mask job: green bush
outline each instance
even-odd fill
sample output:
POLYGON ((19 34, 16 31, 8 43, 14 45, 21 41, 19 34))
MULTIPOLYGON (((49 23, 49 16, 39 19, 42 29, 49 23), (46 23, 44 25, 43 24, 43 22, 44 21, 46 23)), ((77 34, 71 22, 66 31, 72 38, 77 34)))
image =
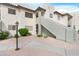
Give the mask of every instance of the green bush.
POLYGON ((1 31, 0 34, 0 40, 7 39, 9 36, 9 32, 5 31, 1 31))
POLYGON ((18 30, 20 31, 19 32, 21 36, 27 36, 29 32, 27 28, 22 28, 18 30))

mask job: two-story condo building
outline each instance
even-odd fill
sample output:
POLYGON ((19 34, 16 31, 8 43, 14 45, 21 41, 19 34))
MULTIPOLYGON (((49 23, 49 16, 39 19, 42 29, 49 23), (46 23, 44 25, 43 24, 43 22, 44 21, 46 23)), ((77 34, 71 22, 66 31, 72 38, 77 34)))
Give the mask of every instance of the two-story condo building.
POLYGON ((12 36, 13 35, 15 34, 15 22, 18 21, 19 23, 19 28, 25 28, 25 27, 29 29, 32 34, 36 34, 36 28, 35 30, 36 26, 36 12, 40 10, 39 9, 37 10, 36 11, 28 8, 26 8, 22 6, 18 5, 14 5, 6 3, 1 3, 0 6, 0 30, 6 30, 10 32, 12 36))
POLYGON ((46 36, 51 36, 57 39, 68 41, 71 41, 76 40, 76 33, 73 28, 72 21, 73 16, 67 13, 59 13, 59 12, 55 10, 55 8, 48 6, 45 8, 39 7, 35 10, 30 9, 22 6, 20 5, 15 5, 8 3, 1 3, 0 6, 0 31, 4 30, 9 31, 11 35, 14 35, 15 33, 15 24, 17 20, 19 23, 19 28, 28 28, 32 34, 33 35, 37 35, 35 34, 46 36))

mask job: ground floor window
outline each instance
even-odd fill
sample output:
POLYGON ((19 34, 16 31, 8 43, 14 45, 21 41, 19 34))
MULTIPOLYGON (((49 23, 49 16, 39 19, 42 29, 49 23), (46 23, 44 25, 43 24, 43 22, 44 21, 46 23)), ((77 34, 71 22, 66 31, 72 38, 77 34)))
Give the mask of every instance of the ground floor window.
POLYGON ((8 25, 8 30, 16 30, 16 25, 8 25))

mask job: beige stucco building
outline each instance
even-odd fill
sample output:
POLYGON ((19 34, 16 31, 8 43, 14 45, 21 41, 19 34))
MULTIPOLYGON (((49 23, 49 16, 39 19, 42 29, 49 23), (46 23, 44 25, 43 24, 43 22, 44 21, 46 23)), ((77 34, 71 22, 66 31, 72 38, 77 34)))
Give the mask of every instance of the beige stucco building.
POLYGON ((1 14, 0 18, 2 26, 1 25, 1 30, 5 30, 10 31, 10 32, 13 36, 15 33, 15 29, 13 29, 13 26, 15 28, 15 24, 17 20, 19 23, 19 28, 22 28, 27 27, 33 35, 34 34, 36 33, 35 27, 36 23, 36 18, 35 11, 21 6, 17 5, 17 6, 10 4, 0 4, 0 16, 1 14), (25 14, 29 14, 30 16, 25 15, 25 14))
MULTIPOLYGON (((65 13, 61 13, 55 10, 55 8, 50 6, 46 6, 46 8, 40 7, 39 7, 35 10, 30 9, 22 6, 20 5, 15 5, 8 3, 1 3, 0 6, 0 30, 6 30, 10 32, 12 36, 13 35, 15 34, 15 24, 17 20, 19 23, 19 28, 28 28, 33 35, 37 35, 35 34, 46 36, 51 36, 57 39, 63 40, 66 41, 73 41, 77 39, 76 33, 77 34, 75 30, 73 29, 74 25, 74 20, 72 20, 77 18, 75 17, 73 18, 74 15, 72 14, 65 13)), ((75 20, 76 24, 75 22, 76 25, 75 26, 77 27, 79 23, 76 21, 75 20)))

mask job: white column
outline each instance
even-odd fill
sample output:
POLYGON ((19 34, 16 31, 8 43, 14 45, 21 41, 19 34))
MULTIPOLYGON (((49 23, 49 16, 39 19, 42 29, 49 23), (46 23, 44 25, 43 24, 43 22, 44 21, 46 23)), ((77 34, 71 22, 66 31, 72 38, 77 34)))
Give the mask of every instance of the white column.
MULTIPOLYGON (((38 26, 38 35, 41 35, 41 19, 39 19, 38 26)), ((39 11, 38 14, 39 16, 38 17, 42 16, 41 15, 41 11, 39 11)))

